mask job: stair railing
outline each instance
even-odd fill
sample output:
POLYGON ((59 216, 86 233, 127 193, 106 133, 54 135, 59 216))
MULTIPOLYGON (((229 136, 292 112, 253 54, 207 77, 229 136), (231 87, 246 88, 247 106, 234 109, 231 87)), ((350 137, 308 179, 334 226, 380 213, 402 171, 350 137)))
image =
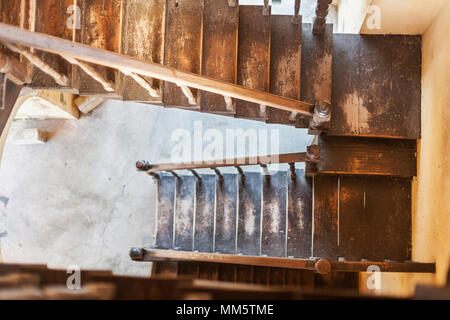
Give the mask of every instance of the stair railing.
POLYGON ((219 168, 232 167, 236 168, 241 177, 245 180, 245 175, 242 166, 247 166, 258 165, 262 167, 265 172, 266 177, 270 177, 267 166, 270 164, 289 164, 292 178, 295 179, 296 175, 295 167, 295 163, 305 162, 306 166, 305 175, 310 176, 315 174, 317 170, 317 165, 320 161, 320 147, 317 145, 312 145, 307 148, 307 152, 262 156, 216 160, 207 162, 177 163, 151 164, 147 161, 137 161, 136 168, 140 171, 145 172, 156 179, 160 178, 159 172, 167 172, 179 178, 175 171, 184 170, 188 170, 201 181, 201 176, 195 171, 199 169, 212 169, 220 179, 223 179, 222 174, 219 168))

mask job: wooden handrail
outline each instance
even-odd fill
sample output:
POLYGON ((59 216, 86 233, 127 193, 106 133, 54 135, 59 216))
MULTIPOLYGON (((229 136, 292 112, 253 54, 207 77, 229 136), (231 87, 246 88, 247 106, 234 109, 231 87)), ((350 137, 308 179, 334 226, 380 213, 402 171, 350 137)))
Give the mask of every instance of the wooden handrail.
POLYGON ((135 261, 156 261, 167 260, 180 261, 203 262, 229 264, 274 267, 294 269, 313 270, 321 274, 326 274, 333 271, 340 272, 367 272, 368 268, 372 266, 376 266, 380 268, 380 272, 430 273, 436 272, 435 263, 395 262, 350 261, 331 261, 324 259, 308 259, 284 258, 257 256, 233 255, 227 254, 192 252, 182 251, 138 248, 133 248, 130 252, 131 259, 135 261))
POLYGON ((235 167, 253 165, 261 165, 289 163, 308 162, 316 162, 315 160, 308 156, 308 153, 296 153, 276 155, 262 156, 230 159, 214 160, 209 162, 193 163, 184 163, 178 164, 174 163, 158 164, 145 164, 141 162, 137 162, 137 168, 142 171, 145 171, 149 174, 153 174, 165 171, 187 170, 200 169, 211 169, 225 167, 235 167), (268 159, 268 162, 260 159, 268 159), (277 160, 273 162, 275 158, 277 160))
POLYGON ((262 91, 256 90, 207 77, 154 63, 142 61, 138 59, 109 51, 98 49, 82 44, 40 33, 32 32, 2 23, 0 23, 0 40, 9 43, 13 43, 72 58, 120 70, 125 70, 136 74, 174 83, 180 86, 184 86, 210 92, 224 96, 247 101, 262 105, 269 106, 278 109, 291 112, 296 112, 302 115, 312 117, 312 104, 275 95, 262 91))

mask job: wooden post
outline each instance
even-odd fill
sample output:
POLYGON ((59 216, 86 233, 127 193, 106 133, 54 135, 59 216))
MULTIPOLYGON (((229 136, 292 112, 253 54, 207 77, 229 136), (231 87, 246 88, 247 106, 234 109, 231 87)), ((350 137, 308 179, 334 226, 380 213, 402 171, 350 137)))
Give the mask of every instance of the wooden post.
POLYGON ((300 13, 299 15, 301 4, 301 0, 295 0, 295 4, 294 15, 292 19, 292 23, 296 24, 300 24, 301 22, 300 13))
POLYGON ((316 15, 314 19, 313 26, 313 33, 316 34, 323 34, 325 30, 326 24, 326 19, 328 14, 329 6, 332 2, 332 0, 317 0, 316 15))

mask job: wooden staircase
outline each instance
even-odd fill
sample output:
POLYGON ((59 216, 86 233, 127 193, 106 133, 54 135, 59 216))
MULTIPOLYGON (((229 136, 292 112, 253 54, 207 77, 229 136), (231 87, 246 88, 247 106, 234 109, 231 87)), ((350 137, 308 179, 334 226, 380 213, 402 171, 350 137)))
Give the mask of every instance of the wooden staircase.
MULTIPOLYGON (((240 6, 237 0, 114 0, 110 1, 96 0, 47 0, 43 1, 29 0, 2 0, 2 10, 10 15, 0 21, 29 30, 88 45, 92 47, 122 54, 145 61, 163 64, 167 66, 296 100, 300 100, 302 82, 310 82, 306 86, 314 89, 307 100, 311 107, 309 111, 301 114, 199 90, 178 84, 89 63, 35 49, 31 51, 20 49, 17 56, 24 60, 32 54, 34 63, 29 69, 30 87, 69 91, 83 95, 93 95, 172 107, 282 124, 305 128, 309 128, 309 117, 304 115, 313 111, 313 106, 317 101, 331 101, 331 71, 332 29, 327 27, 325 41, 330 42, 322 48, 327 59, 301 65, 303 56, 307 58, 312 56, 312 47, 306 47, 306 52, 302 51, 302 38, 303 28, 297 8, 294 16, 271 16, 269 6, 240 6), (307 76, 318 71, 327 73, 327 77, 307 76), (35 63, 38 57, 42 63, 35 63)), ((305 23, 306 32, 310 33, 312 26, 305 23)))

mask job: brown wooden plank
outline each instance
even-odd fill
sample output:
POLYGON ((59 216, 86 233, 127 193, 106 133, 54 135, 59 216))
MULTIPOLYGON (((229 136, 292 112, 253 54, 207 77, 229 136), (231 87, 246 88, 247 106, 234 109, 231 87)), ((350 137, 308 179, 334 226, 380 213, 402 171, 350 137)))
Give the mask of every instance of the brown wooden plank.
POLYGON ((284 286, 285 284, 285 272, 286 270, 282 268, 270 268, 269 277, 269 284, 272 286, 284 286))
POLYGON ((300 287, 301 281, 301 270, 290 269, 286 269, 285 272, 285 285, 288 286, 300 287))
MULTIPOLYGON (((121 53, 130 56, 138 58, 144 61, 148 61, 163 64, 164 60, 164 40, 165 20, 166 0, 155 0, 151 1, 145 0, 123 0, 123 14, 121 38, 121 53)), ((162 97, 157 98, 153 97, 133 79, 120 73, 119 81, 121 89, 121 94, 124 100, 158 103, 162 103, 162 97)), ((162 87, 162 81, 148 77, 143 77, 153 88, 158 89, 161 93, 162 87)))
POLYGON ((349 34, 334 34, 333 53, 333 69, 332 94, 332 103, 333 105, 332 118, 328 132, 328 135, 336 135, 344 133, 351 135, 359 135, 359 115, 360 97, 357 89, 360 81, 360 60, 359 45, 360 39, 349 34))
POLYGON ((340 257, 344 257, 348 261, 360 261, 364 256, 365 251, 367 247, 366 241, 365 224, 365 177, 361 176, 339 176, 339 225, 338 252, 340 257))
MULTIPOLYGON (((203 12, 204 0, 167 0, 166 28, 165 43, 165 65, 185 71, 201 74, 201 65, 203 18, 203 12)), ((192 109, 198 108, 198 101, 196 105, 190 105, 188 100, 179 87, 172 83, 164 82, 164 87, 163 102, 165 106, 182 107, 192 109)), ((194 97, 199 101, 199 91, 192 89, 194 97)))
POLYGON ((216 179, 215 175, 201 175, 202 181, 201 183, 197 183, 196 200, 196 216, 195 223, 194 246, 194 250, 202 252, 213 252, 214 248, 214 215, 215 201, 216 179))
MULTIPOLYGON (((331 102, 332 90, 332 77, 333 55, 333 25, 326 25, 325 33, 315 36, 312 32, 312 24, 302 24, 302 49, 301 78, 301 100, 314 104, 319 101, 326 101, 331 102)), ((297 127, 308 127, 309 123, 309 119, 298 119, 297 127)))
POLYGON ((194 222, 194 218, 196 186, 197 181, 194 176, 181 176, 176 182, 176 186, 175 225, 174 245, 177 250, 189 251, 193 251, 194 222))
POLYGON ((365 189, 366 227, 365 233, 367 237, 365 259, 381 261, 387 259, 394 261, 406 261, 411 260, 411 243, 412 239, 411 230, 412 221, 411 214, 411 178, 377 177, 366 177, 365 189))
POLYGON ((260 255, 261 215, 262 178, 260 173, 253 173, 247 172, 245 175, 245 182, 239 176, 239 214, 237 242, 238 253, 249 255, 260 255))
POLYGON ((199 275, 199 263, 196 262, 182 261, 178 263, 178 276, 181 277, 188 278, 197 279, 199 275))
POLYGON ((218 281, 235 282, 236 280, 236 266, 232 264, 219 264, 218 267, 218 281))
POLYGON ((199 263, 199 279, 202 279, 216 281, 218 280, 218 264, 214 263, 199 263))
MULTIPOLYGON (((237 0, 234 7, 229 5, 229 0, 205 0, 204 7, 203 38, 202 71, 203 75, 232 83, 236 83, 237 79, 237 60, 238 38, 239 14, 239 6, 237 0)), ((232 110, 228 110, 223 96, 214 94, 207 92, 201 92, 201 111, 223 114, 234 114, 234 105, 232 110)))
POLYGON ((264 267, 256 267, 255 265, 253 273, 253 283, 255 284, 264 285, 268 285, 269 281, 269 272, 270 268, 264 267))
MULTIPOLYGON (((238 84, 247 87, 264 91, 269 91, 270 73, 270 15, 263 16, 263 6, 239 6, 239 30, 238 53, 238 84)), ((267 121, 267 112, 261 114, 259 105, 240 100, 236 100, 236 117, 267 121)))
MULTIPOLYGON (((274 94, 299 100, 301 92, 301 67, 302 27, 301 20, 299 24, 292 23, 292 16, 273 15, 271 18, 271 27, 270 82, 270 92, 274 94)), ((285 111, 272 108, 268 108, 268 123, 275 123, 293 125, 297 123, 296 117, 291 120, 291 113, 285 111)))
POLYGON ((314 211, 313 234, 313 256, 327 259, 336 260, 338 256, 337 252, 338 240, 338 177, 329 175, 316 175, 314 178, 313 196, 314 202, 313 213, 314 211))
POLYGON ((288 174, 288 223, 287 256, 298 258, 310 258, 312 255, 312 179, 305 177, 305 173, 304 170, 297 170, 295 180, 288 174))
POLYGON ((286 224, 287 206, 287 173, 284 171, 279 171, 263 178, 263 193, 262 216, 261 254, 273 257, 286 257, 286 246, 287 228, 286 224))
POLYGON ((253 281, 253 267, 251 266, 236 265, 236 282, 243 283, 252 283, 253 281))
POLYGON ((233 174, 223 174, 223 181, 217 180, 216 211, 215 245, 215 252, 230 254, 236 254, 236 236, 237 200, 237 175, 233 174))
POLYGON ((376 139, 349 137, 334 137, 326 135, 322 135, 319 139, 319 145, 321 149, 321 160, 317 167, 318 173, 351 174, 382 175, 388 175, 406 177, 416 176, 417 172, 417 161, 416 157, 417 149, 416 141, 410 140, 376 139))
MULTIPOLYGON (((33 20, 35 22, 32 27, 34 31, 58 37, 64 39, 74 41, 74 30, 68 27, 68 20, 70 16, 67 12, 69 7, 74 5, 74 0, 46 0, 44 1, 36 1, 35 10, 33 20)), ((59 73, 68 77, 71 84, 73 75, 73 66, 66 60, 58 55, 42 51, 35 50, 34 54, 59 73)), ((41 88, 57 90, 72 91, 76 91, 70 86, 66 87, 62 87, 56 83, 54 79, 36 67, 33 67, 32 76, 32 81, 31 85, 35 88, 41 88)))
POLYGON ((162 175, 158 183, 158 196, 157 219, 156 244, 157 247, 163 249, 169 249, 173 248, 174 240, 173 236, 175 201, 175 197, 176 179, 172 176, 162 175))
POLYGON ((327 275, 315 274, 315 284, 316 288, 331 288, 335 290, 338 289, 344 289, 352 291, 357 295, 359 288, 359 273, 343 272, 333 272, 327 275))
POLYGON ((421 104, 422 54, 422 40, 421 36, 390 36, 392 52, 392 78, 391 111, 390 111, 392 122, 391 132, 392 136, 403 136, 417 139, 421 137, 421 104), (402 55, 397 53, 402 51, 402 55))
MULTIPOLYGON (((122 0, 114 0, 110 1, 98 0, 80 0, 81 18, 81 35, 80 39, 81 43, 88 45, 92 47, 111 51, 116 53, 120 51, 120 42, 121 26, 119 22, 121 19, 121 10, 122 0)), ((120 94, 117 92, 107 92, 102 85, 77 67, 79 75, 77 86, 80 95, 98 95, 110 97, 119 98, 120 94)), ((105 80, 110 81, 114 85, 120 73, 115 69, 90 64, 105 80)))
POLYGON ((178 270, 178 262, 172 261, 163 261, 159 262, 155 262, 153 266, 152 275, 155 276, 166 278, 177 278, 178 270))

